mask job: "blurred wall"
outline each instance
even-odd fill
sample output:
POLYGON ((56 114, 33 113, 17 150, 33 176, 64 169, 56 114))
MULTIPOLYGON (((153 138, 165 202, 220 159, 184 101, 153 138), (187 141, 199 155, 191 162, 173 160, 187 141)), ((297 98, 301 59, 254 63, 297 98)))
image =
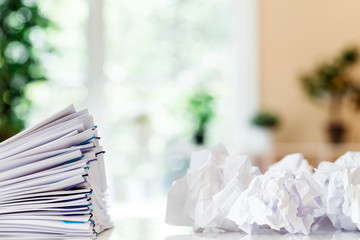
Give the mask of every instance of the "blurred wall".
MULTIPOLYGON (((259 39, 260 49, 259 54, 260 76, 260 103, 263 107, 276 110, 280 114, 282 123, 277 132, 276 141, 281 142, 322 142, 327 140, 324 130, 328 115, 326 105, 315 104, 309 100, 302 88, 299 78, 300 73, 311 70, 318 63, 340 53, 343 48, 349 44, 355 44, 360 48, 360 1, 356 0, 342 1, 316 0, 318 1, 306 0, 299 1, 277 0, 268 1, 259 0, 259 22, 260 26, 259 39)), ((347 105, 343 112, 344 118, 348 125, 349 129, 347 140, 351 142, 360 141, 360 112, 355 112, 347 105)), ((354 70, 354 74, 360 78, 360 67, 354 70)))

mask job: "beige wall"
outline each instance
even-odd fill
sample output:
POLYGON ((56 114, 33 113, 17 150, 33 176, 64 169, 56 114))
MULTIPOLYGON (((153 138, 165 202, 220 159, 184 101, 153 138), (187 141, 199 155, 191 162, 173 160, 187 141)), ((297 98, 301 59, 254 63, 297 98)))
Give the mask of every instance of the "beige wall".
MULTIPOLYGON (((278 130, 276 138, 278 142, 321 142, 326 140, 324 130, 327 119, 326 106, 312 103, 305 94, 298 79, 299 74, 303 71, 313 68, 315 64, 335 55, 348 44, 355 44, 360 47, 360 0, 354 0, 343 1, 327 0, 259 0, 260 4, 259 20, 260 26, 259 38, 260 50, 260 102, 262 107, 274 109, 281 115, 282 125, 278 130)), ((349 126, 348 142, 360 141, 360 113, 354 113, 347 105, 343 115, 349 126)), ((356 75, 360 78, 360 70, 356 75)))

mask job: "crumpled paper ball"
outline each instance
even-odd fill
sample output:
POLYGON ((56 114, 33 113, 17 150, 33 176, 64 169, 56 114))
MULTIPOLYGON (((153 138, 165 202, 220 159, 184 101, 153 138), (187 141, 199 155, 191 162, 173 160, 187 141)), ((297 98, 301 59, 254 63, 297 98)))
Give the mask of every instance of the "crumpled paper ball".
POLYGON ((320 200, 321 191, 318 185, 314 181, 309 173, 304 171, 296 175, 291 172, 278 169, 269 170, 263 175, 256 176, 251 182, 249 186, 239 197, 234 204, 227 218, 233 221, 238 225, 240 229, 248 233, 253 233, 261 227, 269 227, 275 230, 285 230, 290 233, 299 233, 308 234, 312 225, 316 211, 322 208, 321 198, 320 200))
POLYGON ((190 167, 184 177, 174 182, 168 195, 168 201, 166 218, 166 222, 170 224, 184 226, 193 226, 195 231, 215 232, 223 230, 237 231, 238 227, 234 223, 226 218, 230 209, 243 191, 247 188, 254 176, 259 175, 260 171, 257 167, 253 167, 247 156, 230 156, 227 151, 222 145, 218 145, 211 150, 203 150, 193 153, 191 157, 190 167))
POLYGON ((295 174, 299 174, 304 171, 310 174, 314 173, 313 172, 313 168, 304 157, 303 154, 299 153, 292 153, 294 154, 289 154, 279 161, 269 166, 269 170, 276 170, 274 169, 290 172, 295 174))
POLYGON ((348 152, 333 163, 327 162, 321 162, 318 167, 314 175, 314 179, 320 184, 323 191, 322 199, 325 205, 324 212, 323 214, 328 217, 336 228, 348 230, 356 230, 360 229, 360 152, 348 152))

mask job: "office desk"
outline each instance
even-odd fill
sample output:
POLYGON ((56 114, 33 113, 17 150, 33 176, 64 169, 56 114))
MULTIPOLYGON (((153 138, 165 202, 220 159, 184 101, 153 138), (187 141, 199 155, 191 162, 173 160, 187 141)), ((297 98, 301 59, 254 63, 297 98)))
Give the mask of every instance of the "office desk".
POLYGON ((350 232, 338 231, 331 227, 323 227, 315 230, 308 236, 300 234, 292 235, 294 234, 285 234, 266 230, 259 234, 250 235, 240 232, 217 233, 207 234, 194 234, 190 227, 182 227, 170 226, 164 223, 163 224, 163 219, 148 219, 135 218, 131 219, 121 219, 115 220, 115 227, 100 234, 98 238, 100 240, 160 240, 320 240, 325 239, 338 240, 342 239, 351 240, 356 240, 360 239, 360 232, 350 232))

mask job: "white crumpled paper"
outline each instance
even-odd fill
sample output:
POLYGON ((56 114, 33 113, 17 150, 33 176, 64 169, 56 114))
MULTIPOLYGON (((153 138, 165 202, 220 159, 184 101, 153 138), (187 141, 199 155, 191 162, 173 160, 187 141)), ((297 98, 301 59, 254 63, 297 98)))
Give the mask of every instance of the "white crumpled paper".
POLYGON ((170 224, 184 226, 193 226, 195 231, 203 231, 207 232, 223 230, 237 231, 238 227, 233 222, 228 220, 226 217, 230 209, 243 191, 247 188, 254 176, 261 174, 259 169, 251 166, 250 161, 247 156, 229 156, 228 152, 221 144, 210 150, 203 150, 193 153, 191 157, 190 167, 185 176, 174 182, 168 196, 168 201, 166 218, 166 222, 170 224))
POLYGON ((323 201, 325 205, 324 212, 329 218, 336 228, 348 230, 356 230, 360 229, 360 152, 348 152, 340 157, 335 163, 325 162, 320 163, 313 178, 322 186, 323 194, 323 201))
POLYGON ((268 171, 263 175, 258 176, 254 178, 247 189, 242 193, 233 206, 228 216, 228 220, 233 220, 238 227, 246 232, 251 233, 255 232, 261 226, 269 227, 275 230, 285 230, 291 233, 298 233, 309 234, 311 225, 314 221, 315 212, 322 208, 321 197, 320 199, 321 191, 319 187, 307 172, 302 172, 297 175, 286 171, 274 169, 268 171))
POLYGON ((304 157, 303 154, 299 153, 293 153, 295 154, 290 154, 286 155, 283 159, 269 166, 269 170, 276 170, 274 169, 282 170, 296 174, 299 174, 304 171, 310 174, 312 174, 313 170, 313 168, 304 157))
POLYGON ((286 230, 291 233, 308 233, 316 215, 316 211, 320 211, 322 205, 320 196, 321 192, 318 185, 311 177, 312 168, 300 153, 289 155, 273 166, 265 175, 261 175, 258 168, 252 166, 247 156, 229 156, 225 148, 220 145, 210 150, 204 150, 194 153, 191 158, 190 168, 184 177, 175 181, 168 195, 166 222, 174 225, 193 226, 194 230, 199 232, 230 231, 238 231, 253 232, 260 227, 265 227, 277 230, 286 230))
POLYGON ((225 148, 220 145, 210 150, 204 150, 197 152, 192 155, 190 167, 186 175, 174 183, 169 193, 166 219, 167 223, 177 225, 193 226, 194 230, 204 232, 235 231, 242 230, 249 233, 255 232, 258 228, 267 228, 294 233, 308 234, 315 219, 319 224, 329 218, 333 225, 339 229, 354 230, 360 230, 360 152, 349 152, 340 157, 335 163, 325 162, 320 163, 314 174, 311 167, 301 154, 289 154, 279 162, 270 166, 268 170, 263 176, 256 167, 251 166, 250 160, 245 156, 229 156, 225 148))

